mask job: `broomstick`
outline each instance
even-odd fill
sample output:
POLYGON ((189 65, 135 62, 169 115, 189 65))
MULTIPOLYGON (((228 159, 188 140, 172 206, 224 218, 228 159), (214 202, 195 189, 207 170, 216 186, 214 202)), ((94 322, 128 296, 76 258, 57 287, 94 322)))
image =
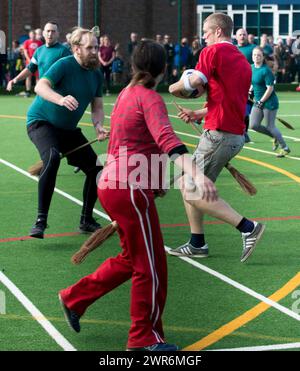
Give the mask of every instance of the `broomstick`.
MULTIPOLYGON (((40 175, 40 173, 43 167, 43 161, 41 160, 35 164, 29 167, 28 171, 31 175, 36 176, 40 175)), ((62 159, 67 156, 81 149, 98 141, 98 139, 96 138, 91 141, 79 146, 72 150, 71 150, 64 154, 60 154, 60 158, 62 159)))
POLYGON ((291 130, 295 130, 295 128, 290 124, 286 121, 279 117, 276 117, 276 119, 286 127, 291 130))
MULTIPOLYGON (((114 221, 103 228, 96 230, 91 236, 71 258, 71 262, 76 265, 79 265, 85 259, 87 255, 98 247, 118 230, 118 225, 116 221, 114 221)), ((229 163, 226 166, 227 169, 238 182, 243 190, 250 195, 254 195, 257 191, 255 187, 247 180, 245 176, 241 173, 229 163)), ((179 176, 173 177, 170 181, 170 185, 174 184, 177 179, 183 175, 183 171, 179 176)), ((199 129, 192 123, 193 128, 200 134, 199 129)), ((179 107, 176 103, 175 105, 180 109, 180 105, 179 107)))
MULTIPOLYGON (((225 166, 226 168, 231 174, 238 183, 245 193, 249 194, 251 196, 255 195, 257 192, 257 190, 253 184, 241 173, 234 167, 229 163, 228 162, 225 166)), ((198 127, 196 126, 194 122, 190 122, 191 125, 198 135, 202 134, 198 127)), ((174 102, 175 106, 179 109, 178 110, 182 111, 182 107, 181 106, 174 102)))
MULTIPOLYGON (((113 221, 105 227, 97 230, 92 234, 89 238, 71 258, 71 262, 76 265, 78 265, 85 259, 88 254, 100 246, 110 237, 118 230, 118 225, 116 221, 113 221)), ((173 177, 170 181, 169 187, 175 183, 175 181, 182 177, 183 173, 173 177)), ((154 197, 162 197, 163 192, 156 192, 154 197)))

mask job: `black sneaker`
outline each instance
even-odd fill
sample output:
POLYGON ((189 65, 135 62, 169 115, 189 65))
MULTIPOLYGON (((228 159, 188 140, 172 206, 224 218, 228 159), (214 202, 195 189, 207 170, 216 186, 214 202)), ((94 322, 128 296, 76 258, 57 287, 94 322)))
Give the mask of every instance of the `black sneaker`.
POLYGON ((125 350, 130 351, 178 351, 179 349, 179 347, 178 346, 174 344, 162 343, 158 343, 149 346, 134 348, 128 348, 125 350))
POLYGON ((44 232, 47 227, 47 223, 46 220, 37 218, 35 225, 32 228, 29 235, 32 237, 42 239, 44 238, 44 232))
POLYGON ((65 318, 68 324, 75 332, 79 333, 81 329, 79 319, 80 321, 80 316, 78 315, 73 311, 66 307, 66 306, 64 303, 60 293, 59 292, 58 297, 60 302, 64 313, 65 318))
POLYGON ((87 218, 81 220, 79 227, 79 232, 84 234, 87 233, 93 233, 97 230, 101 228, 101 226, 98 222, 97 224, 96 220, 93 217, 87 218))

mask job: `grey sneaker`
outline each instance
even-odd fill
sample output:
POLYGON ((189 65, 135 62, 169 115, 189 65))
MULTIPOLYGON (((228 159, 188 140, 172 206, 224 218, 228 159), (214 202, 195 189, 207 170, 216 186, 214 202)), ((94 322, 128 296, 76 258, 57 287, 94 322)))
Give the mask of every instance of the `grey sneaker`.
POLYGON ((266 226, 260 223, 254 222, 254 230, 251 232, 246 233, 242 233, 243 247, 243 249, 241 257, 241 262, 245 262, 250 256, 253 252, 255 248, 257 243, 260 239, 264 231, 266 226))
POLYGON ((199 248, 196 248, 193 246, 188 242, 183 245, 182 245, 175 249, 169 250, 168 254, 175 256, 183 256, 199 258, 203 258, 208 257, 208 246, 206 243, 203 247, 199 248))
POLYGON ((277 155, 275 156, 278 158, 282 158, 289 154, 291 151, 288 147, 284 147, 286 148, 281 149, 277 155))

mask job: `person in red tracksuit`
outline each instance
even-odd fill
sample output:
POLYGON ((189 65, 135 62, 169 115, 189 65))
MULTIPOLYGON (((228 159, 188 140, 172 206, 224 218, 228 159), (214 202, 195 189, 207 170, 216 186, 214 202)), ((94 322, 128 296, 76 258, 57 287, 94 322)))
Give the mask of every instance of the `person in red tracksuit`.
POLYGON ((130 314, 132 323, 129 332, 127 350, 166 351, 174 351, 179 348, 175 345, 166 343, 161 319, 165 304, 167 292, 167 266, 163 240, 158 216, 154 200, 154 187, 161 191, 161 185, 152 186, 163 175, 150 167, 153 156, 167 154, 173 158, 175 163, 194 179, 202 193, 202 199, 211 204, 219 198, 214 184, 199 171, 187 153, 187 149, 176 136, 169 121, 167 110, 162 98, 154 89, 164 75, 166 63, 164 47, 151 40, 144 40, 134 51, 132 62, 134 74, 130 83, 120 94, 112 111, 111 128, 107 163, 102 173, 98 186, 98 196, 102 205, 112 220, 118 222, 122 252, 115 257, 109 258, 93 273, 83 278, 73 285, 60 291, 59 296, 69 325, 76 331, 80 331, 79 319, 93 302, 128 280, 132 280, 130 314), (144 164, 141 168, 139 160, 144 164))

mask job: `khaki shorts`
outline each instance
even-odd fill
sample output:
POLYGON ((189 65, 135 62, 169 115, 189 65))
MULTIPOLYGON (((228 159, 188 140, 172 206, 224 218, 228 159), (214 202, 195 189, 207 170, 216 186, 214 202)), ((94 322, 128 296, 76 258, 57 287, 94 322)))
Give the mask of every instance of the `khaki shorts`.
MULTIPOLYGON (((193 154, 192 158, 208 178, 214 182, 215 182, 218 176, 229 161, 239 153, 244 144, 244 135, 240 135, 232 134, 227 132, 210 130, 205 130, 201 136, 197 148, 193 154)), ((193 182, 192 178, 189 179, 193 182)))

